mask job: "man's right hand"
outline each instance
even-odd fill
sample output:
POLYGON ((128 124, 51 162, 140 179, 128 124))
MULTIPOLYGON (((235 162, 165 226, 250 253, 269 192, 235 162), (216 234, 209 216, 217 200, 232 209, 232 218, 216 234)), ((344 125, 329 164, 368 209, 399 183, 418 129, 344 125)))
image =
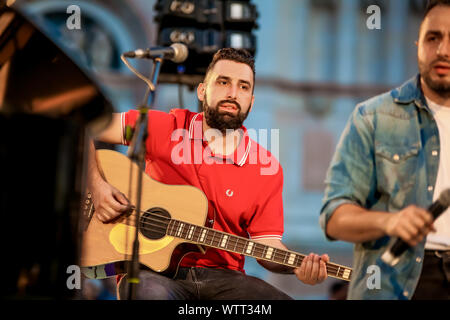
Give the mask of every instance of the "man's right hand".
POLYGON ((431 214, 424 209, 412 205, 396 213, 388 214, 385 226, 385 233, 390 236, 394 236, 400 238, 411 246, 415 246, 421 242, 430 231, 436 231, 433 225, 433 218, 431 214))
POLYGON ((102 179, 100 178, 91 184, 90 193, 91 191, 96 216, 99 220, 105 223, 109 222, 114 219, 130 210, 130 204, 124 194, 114 187, 102 179))
MULTIPOLYGON (((124 194, 104 180, 100 172, 98 165, 96 151, 93 141, 89 141, 88 173, 87 185, 91 195, 95 210, 95 216, 101 221, 106 223, 111 221, 130 210, 131 206, 124 194)), ((121 114, 117 113, 114 113, 109 127, 101 133, 98 137, 100 141, 114 144, 118 144, 122 142, 121 114)))

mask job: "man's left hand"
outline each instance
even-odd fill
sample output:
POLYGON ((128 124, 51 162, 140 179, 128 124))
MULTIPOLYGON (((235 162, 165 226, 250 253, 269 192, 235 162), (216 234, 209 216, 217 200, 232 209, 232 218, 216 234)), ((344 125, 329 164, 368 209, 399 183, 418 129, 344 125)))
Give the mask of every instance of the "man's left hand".
POLYGON ((311 253, 303 259, 301 266, 295 269, 294 272, 299 280, 306 284, 313 285, 318 284, 324 281, 327 277, 326 263, 330 262, 327 254, 320 256, 316 254, 311 253))

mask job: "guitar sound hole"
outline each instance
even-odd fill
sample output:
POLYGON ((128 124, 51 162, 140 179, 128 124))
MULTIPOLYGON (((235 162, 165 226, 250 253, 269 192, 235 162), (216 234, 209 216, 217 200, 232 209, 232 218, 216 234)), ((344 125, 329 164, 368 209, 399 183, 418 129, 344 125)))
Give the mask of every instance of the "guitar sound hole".
POLYGON ((140 232, 146 237, 153 240, 161 239, 165 236, 167 232, 167 228, 171 219, 170 214, 165 209, 159 208, 151 208, 146 211, 140 218, 140 232))

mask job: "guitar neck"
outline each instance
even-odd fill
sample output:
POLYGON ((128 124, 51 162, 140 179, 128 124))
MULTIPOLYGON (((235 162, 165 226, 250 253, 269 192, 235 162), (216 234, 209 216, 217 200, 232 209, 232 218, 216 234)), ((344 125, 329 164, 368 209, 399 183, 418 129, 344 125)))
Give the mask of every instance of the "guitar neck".
MULTIPOLYGON (((207 246, 252 257, 260 260, 264 260, 291 267, 299 267, 306 256, 292 251, 284 250, 258 243, 249 239, 230 234, 205 227, 187 223, 182 221, 175 220, 171 220, 167 228, 167 234, 174 237, 184 239, 190 242, 207 246)), ((328 275, 341 280, 350 281, 352 269, 341 265, 330 263, 326 263, 328 275)))

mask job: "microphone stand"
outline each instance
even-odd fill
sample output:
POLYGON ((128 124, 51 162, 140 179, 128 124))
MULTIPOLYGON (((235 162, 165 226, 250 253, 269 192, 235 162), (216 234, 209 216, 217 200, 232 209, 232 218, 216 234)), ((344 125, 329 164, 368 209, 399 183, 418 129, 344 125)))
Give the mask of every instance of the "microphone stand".
POLYGON ((132 250, 132 255, 128 270, 128 281, 129 285, 128 300, 134 300, 136 295, 136 285, 139 284, 139 279, 138 275, 139 271, 139 239, 138 239, 141 208, 142 180, 145 168, 146 144, 148 133, 148 110, 153 108, 155 99, 156 85, 163 60, 163 56, 162 55, 153 59, 154 63, 154 66, 151 78, 155 88, 153 89, 149 87, 146 93, 144 103, 139 108, 140 114, 136 126, 135 132, 132 139, 128 155, 130 159, 138 164, 139 172, 137 182, 137 197, 135 209, 136 214, 135 225, 135 232, 132 250), (148 102, 149 92, 150 94, 150 103, 148 106, 148 102))

